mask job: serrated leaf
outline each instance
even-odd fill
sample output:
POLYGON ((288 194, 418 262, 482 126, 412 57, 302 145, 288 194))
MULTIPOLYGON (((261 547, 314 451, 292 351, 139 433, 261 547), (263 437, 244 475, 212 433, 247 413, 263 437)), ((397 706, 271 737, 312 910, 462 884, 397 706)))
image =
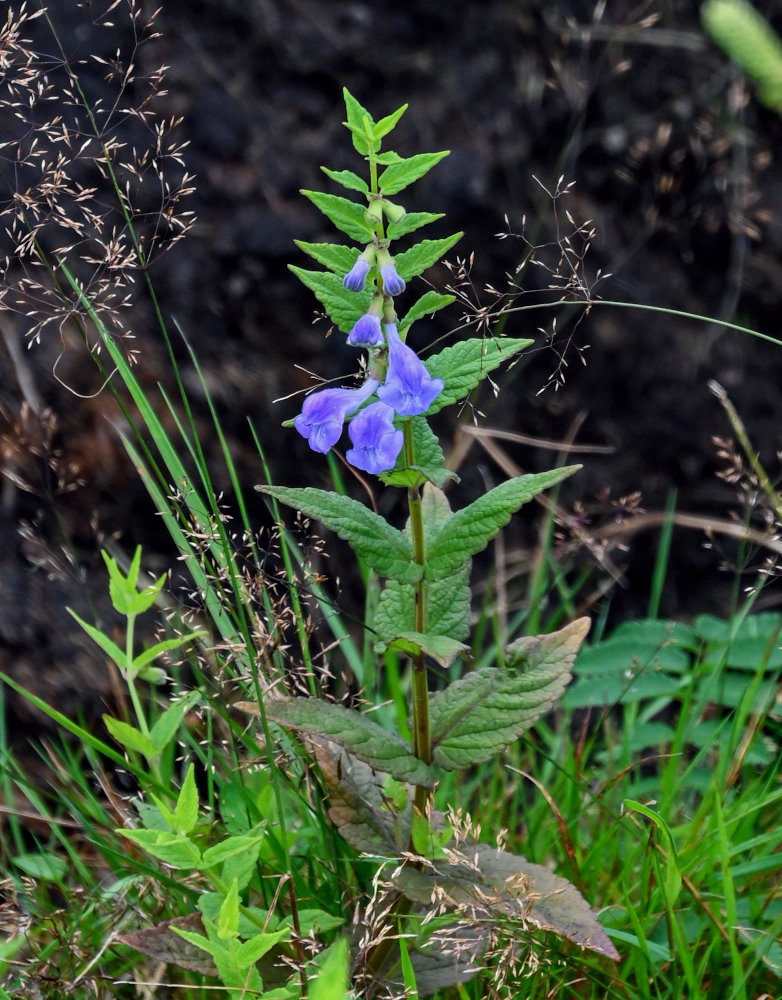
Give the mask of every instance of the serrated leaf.
POLYGON ((366 181, 352 171, 348 170, 335 171, 321 165, 321 170, 331 179, 337 183, 348 189, 365 194, 369 192, 369 187, 366 181))
POLYGON ((389 224, 386 233, 389 240, 395 240, 420 228, 444 217, 442 213, 412 212, 414 213, 408 213, 398 222, 389 224))
POLYGON ((418 299, 399 322, 400 333, 404 334, 415 321, 425 316, 429 316, 435 312, 452 304, 455 300, 455 296, 443 294, 430 290, 418 299))
POLYGON ((444 669, 449 668, 457 656, 468 651, 468 647, 449 636, 425 634, 411 631, 396 634, 388 644, 389 648, 397 649, 413 656, 423 653, 434 660, 444 669))
POLYGON ((405 806, 396 810, 384 792, 384 783, 387 776, 374 770, 368 765, 332 742, 318 737, 311 737, 309 742, 313 745, 317 761, 329 794, 329 816, 335 827, 349 844, 358 850, 371 854, 395 856, 407 848, 410 835, 412 789, 409 785, 405 806))
POLYGON ((140 846, 150 854, 171 867, 178 869, 189 870, 199 868, 201 863, 201 855, 196 845, 187 837, 173 833, 154 830, 135 830, 119 829, 119 833, 140 846))
POLYGON ((542 473, 526 475, 512 479, 498 485, 465 508, 455 513, 441 528, 427 547, 427 557, 425 577, 432 580, 442 578, 454 570, 470 557, 483 550, 489 542, 510 519, 519 508, 543 490, 557 484, 577 471, 582 466, 574 465, 542 473))
POLYGON ((473 338, 461 341, 426 359, 426 367, 432 378, 443 378, 444 388, 427 411, 428 415, 462 399, 489 374, 499 366, 534 342, 528 339, 473 338))
MULTIPOLYGON (((424 581, 425 616, 427 633, 433 636, 445 636, 458 641, 467 639, 470 629, 470 592, 468 582, 469 564, 465 563, 462 567, 440 580, 432 582, 424 581)), ((415 603, 415 588, 389 580, 381 594, 373 624, 378 636, 375 648, 379 653, 383 651, 405 623, 413 624, 415 603)))
POLYGON ((300 489, 264 485, 255 487, 259 491, 268 494, 310 517, 318 520, 348 542, 367 566, 383 577, 414 583, 421 578, 422 568, 412 561, 412 546, 405 534, 395 529, 384 519, 354 499, 309 487, 300 489))
POLYGON ((460 232, 449 237, 436 240, 423 240, 407 250, 396 255, 394 259, 397 272, 404 280, 408 281, 413 277, 421 274, 440 259, 464 234, 460 232))
POLYGON ((131 725, 107 715, 103 715, 103 720, 111 736, 128 751, 141 754, 150 760, 154 759, 159 755, 159 751, 155 744, 150 737, 131 725))
POLYGON ((208 868, 214 867, 237 854, 254 855, 253 862, 257 859, 262 841, 262 837, 258 836, 237 835, 229 837, 217 844, 205 850, 202 857, 203 865, 208 868))
MULTIPOLYGON (((425 763, 414 756, 411 744, 400 736, 385 729, 365 714, 320 699, 284 697, 265 702, 264 706, 267 717, 281 725, 309 736, 328 739, 377 770, 382 771, 403 782, 408 782, 432 788, 435 780, 433 773, 425 763)), ((260 714, 258 706, 250 702, 242 702, 235 707, 256 715, 260 714)))
POLYGON ((296 246, 325 267, 341 276, 350 271, 360 251, 356 248, 339 244, 317 243, 310 243, 295 239, 296 246))
POLYGON ((572 884, 543 866, 528 862, 525 858, 483 845, 469 851, 469 861, 447 865, 442 863, 423 870, 401 865, 397 875, 397 885, 404 895, 415 903, 428 906, 433 898, 449 900, 455 907, 468 907, 474 922, 491 923, 499 917, 521 920, 523 926, 530 926, 554 933, 584 947, 618 961, 619 955, 598 919, 584 898, 572 884))
POLYGON ((366 242, 372 239, 375 232, 365 218, 366 207, 341 196, 316 191, 302 190, 301 194, 308 198, 336 227, 358 242, 366 242))
POLYGON ((451 151, 418 154, 387 166, 378 179, 378 186, 381 193, 385 196, 396 194, 424 175, 451 151))
POLYGON ((455 770, 485 762, 500 753, 533 725, 562 695, 569 680, 577 651, 589 628, 589 619, 581 618, 554 634, 519 640, 527 644, 517 649, 504 669, 485 668, 466 675, 430 698, 430 725, 434 761, 447 770, 455 770))
POLYGON ((116 936, 116 940, 159 962, 171 963, 185 969, 210 976, 217 976, 217 969, 201 948, 195 947, 174 931, 176 927, 189 932, 202 933, 204 928, 200 914, 195 913, 163 922, 151 927, 116 936))
POLYGON ((344 287, 341 277, 335 273, 310 271, 294 265, 288 265, 290 270, 314 293, 331 319, 341 331, 349 333, 358 318, 368 310, 372 293, 370 289, 359 292, 350 292, 344 287))
MULTIPOLYGON (((416 460, 416 466, 406 467, 404 450, 400 451, 394 470, 381 474, 381 480, 387 485, 404 485, 423 484, 429 471, 437 475, 437 470, 443 469, 444 457, 437 437, 424 417, 415 416, 410 421, 413 438, 413 450, 416 460), (419 474, 407 475, 403 474, 410 468, 419 474)), ((446 479, 456 476, 448 470, 442 470, 446 479)), ((403 421, 398 417, 395 426, 402 426, 403 421)))
POLYGON ((374 129, 374 121, 369 111, 360 104, 347 89, 343 87, 343 97, 345 101, 347 120, 344 124, 348 127, 351 132, 354 146, 360 154, 365 155, 370 152, 371 139, 366 133, 367 124, 374 129))
POLYGON ((408 104, 404 104, 395 111, 379 120, 373 127, 373 134, 375 139, 379 140, 392 131, 408 107, 408 104))

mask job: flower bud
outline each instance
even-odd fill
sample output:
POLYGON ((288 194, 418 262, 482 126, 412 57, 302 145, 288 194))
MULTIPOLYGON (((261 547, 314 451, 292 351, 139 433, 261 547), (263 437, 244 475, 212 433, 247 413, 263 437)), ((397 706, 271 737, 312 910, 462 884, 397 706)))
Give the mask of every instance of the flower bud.
POLYGON ((370 202, 368 207, 365 212, 365 218, 368 223, 373 226, 376 226, 382 223, 383 219, 383 209, 381 199, 373 198, 370 202))
POLYGON ((405 217, 406 211, 403 207, 384 198, 381 203, 386 217, 390 223, 398 223, 405 217))
POLYGON ((343 279, 343 284, 346 289, 353 292, 359 292, 363 290, 365 285, 366 279, 370 269, 375 262, 376 254, 376 250, 374 244, 370 244, 358 257, 350 270, 343 279))
POLYGON ((378 251, 377 258, 383 287, 383 291, 386 295, 393 296, 400 294, 405 288, 405 282, 398 274, 395 267, 393 259, 386 249, 378 251))

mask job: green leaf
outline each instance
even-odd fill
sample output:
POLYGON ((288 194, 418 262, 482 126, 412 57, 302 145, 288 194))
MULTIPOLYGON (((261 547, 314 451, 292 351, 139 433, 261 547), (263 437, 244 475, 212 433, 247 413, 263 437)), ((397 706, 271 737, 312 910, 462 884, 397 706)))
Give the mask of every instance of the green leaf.
POLYGON ((394 151, 389 150, 381 154, 375 156, 375 159, 378 165, 382 165, 386 166, 390 164, 402 162, 402 157, 394 151))
POLYGON ((404 280, 408 281, 413 277, 419 275, 439 260, 464 234, 460 232, 449 237, 436 240, 423 240, 404 252, 396 255, 394 259, 397 272, 404 280))
POLYGON ((662 833, 666 842, 666 850, 664 854, 664 884, 666 906, 672 911, 682 886, 682 875, 675 840, 670 828, 661 815, 653 810, 647 805, 631 799, 624 799, 622 805, 622 816, 626 807, 645 816, 653 822, 662 833))
POLYGON ((24 853, 11 857, 12 863, 22 872, 32 878, 45 881, 60 881, 68 874, 69 865, 65 859, 51 852, 43 851, 34 853, 24 853))
POLYGON ((406 535, 390 526, 387 521, 354 499, 309 487, 300 489, 262 485, 256 488, 312 518, 317 519, 349 543, 366 565, 381 576, 415 584, 422 574, 422 568, 412 561, 412 546, 406 535))
POLYGON ((302 190, 301 193, 312 201, 315 206, 339 229, 358 242, 366 242, 372 239, 375 231, 365 218, 366 207, 343 197, 322 192, 302 190))
POLYGON ((199 691, 191 691, 187 696, 171 704, 157 720, 150 730, 150 738, 158 755, 169 744, 176 734, 186 713, 196 704, 200 701, 201 695, 199 691))
POLYGON ((325 267, 341 276, 350 271, 360 251, 355 248, 339 244, 317 243, 312 243, 296 240, 295 244, 302 250, 325 267))
POLYGON ((330 272, 318 272, 306 270, 290 264, 289 269, 309 288, 313 291, 336 326, 345 333, 349 333, 358 318, 368 310, 372 293, 368 288, 361 292, 350 292, 343 285, 341 276, 330 272))
MULTIPOLYGON (((383 771, 400 781, 408 782, 432 788, 435 778, 429 767, 413 755, 412 746, 400 736, 384 729, 365 714, 357 712, 340 705, 313 698, 282 697, 265 702, 264 707, 268 717, 279 724, 311 736, 326 738, 377 770, 383 771)), ((242 701, 237 708, 259 715, 258 705, 242 701)))
POLYGON ((373 126, 373 133, 375 140, 379 140, 392 131, 408 107, 408 104, 404 104, 394 112, 389 115, 384 117, 373 126))
POLYGON ((87 623, 68 606, 67 610, 70 614, 80 625, 83 629, 118 667, 124 673, 127 668, 127 660, 125 651, 123 650, 99 629, 87 623))
MULTIPOLYGON (((443 579, 432 581, 424 581, 424 589, 426 632, 431 636, 446 636, 453 640, 460 641, 468 638, 470 630, 470 616, 469 561, 443 579)), ((400 624, 412 625, 414 620, 415 588, 389 580, 381 594, 373 624, 378 636, 375 648, 377 652, 384 652, 388 644, 400 632, 400 624)))
POLYGON ((468 651, 468 647, 462 643, 448 636, 440 635, 429 635, 411 631, 402 633, 398 632, 388 644, 389 648, 396 649, 415 656, 422 652, 437 662, 442 668, 447 669, 458 656, 468 651))
MULTIPOLYGON (((258 933, 238 946, 235 951, 235 956, 238 964, 245 969, 249 969, 257 962, 279 942, 290 937, 289 929, 285 928, 279 931, 258 933)), ((268 993, 264 992, 262 996, 267 997, 268 993)))
POLYGON ((399 322, 400 333, 404 335, 415 320, 428 316, 439 310, 452 304, 455 300, 455 296, 438 293, 434 290, 430 290, 418 299, 399 322))
POLYGON ((155 660, 161 653, 182 647, 193 639, 205 635, 204 631, 196 631, 173 638, 161 641, 143 651, 134 658, 131 668, 134 674, 138 673, 148 664, 155 660))
POLYGON ((705 29, 712 37, 757 85, 759 99, 770 108, 782 113, 782 41, 764 17, 749 3, 744 0, 710 0, 701 7, 701 16, 705 29))
POLYGON ((348 170, 335 171, 321 165, 321 170, 331 179, 337 183, 348 189, 365 194, 369 192, 369 187, 366 181, 352 171, 348 170))
POLYGON ((441 377, 446 385, 427 412, 429 415, 466 397, 479 382, 500 365, 534 342, 528 339, 471 338, 465 341, 461 341, 426 359, 426 367, 432 378, 441 377))
POLYGON ((580 618, 554 634, 517 640, 508 650, 508 663, 504 669, 482 668, 454 682, 446 689, 433 695, 430 701, 430 725, 434 761, 447 770, 455 770, 485 762, 501 752, 534 724, 561 696, 569 680, 577 651, 588 631, 590 623, 588 618, 580 618))
POLYGON ((371 115, 350 93, 347 89, 343 87, 343 96, 346 108, 347 120, 344 124, 351 132, 354 146, 360 154, 366 155, 370 152, 373 137, 367 133, 367 125, 374 130, 374 121, 371 115))
POLYGON ((349 964, 346 938, 341 938, 329 947, 325 952, 318 956, 320 970, 314 983, 310 984, 308 990, 309 1000, 344 1000, 348 997, 349 979, 349 964))
MULTIPOLYGON (((239 924, 239 907, 238 886, 236 880, 234 880, 224 898, 220 910, 217 929, 218 937, 224 940, 237 939, 239 924)), ((248 963, 247 967, 253 963, 248 963)))
POLYGON ((210 868, 215 867, 230 858, 238 854, 248 854, 253 856, 253 865, 257 859, 263 838, 259 836, 238 835, 229 837, 205 850, 202 857, 204 868, 210 868))
POLYGON ((129 616, 141 615, 152 606, 166 579, 165 573, 154 583, 139 591, 137 586, 141 557, 141 547, 137 546, 127 574, 124 575, 113 558, 102 550, 102 556, 109 572, 110 582, 109 586, 112 603, 119 613, 129 616))
MULTIPOLYGON (((401 486, 405 485, 422 485, 427 478, 439 478, 446 481, 456 475, 443 467, 444 457, 437 437, 431 429, 426 419, 421 416, 415 416, 410 421, 413 438, 413 449, 417 464, 411 468, 405 465, 404 449, 399 455, 394 470, 381 474, 380 478, 387 485, 401 486)), ((401 426, 404 421, 397 418, 397 426, 401 426)), ((442 487, 445 482, 439 482, 438 486, 442 487)))
POLYGON ((111 736, 128 751, 142 754, 149 760, 155 760, 159 755, 159 751, 152 739, 133 726, 121 720, 119 720, 104 714, 103 720, 111 736))
POLYGON ((178 869, 189 870, 199 868, 201 863, 201 854, 197 847, 188 837, 169 832, 165 832, 154 830, 129 830, 120 828, 117 832, 140 846, 150 854, 171 867, 178 869))
POLYGON ((451 151, 447 150, 441 152, 417 154, 411 157, 389 165, 381 174, 378 179, 378 186, 381 193, 385 196, 396 194, 424 175, 451 151))
POLYGON ((387 236, 389 240, 395 240, 420 228, 444 217, 442 213, 412 212, 414 213, 407 213, 399 222, 389 224, 387 228, 387 236))
POLYGON ((198 821, 199 811, 199 804, 198 791, 195 779, 194 765, 190 763, 187 772, 178 796, 173 816, 173 825, 175 832, 182 834, 189 834, 195 827, 198 821))
POLYGON ((530 926, 555 933, 579 945, 614 959, 620 958, 596 915, 573 885, 544 866, 528 862, 525 858, 484 845, 476 845, 474 850, 470 849, 466 862, 447 864, 439 862, 423 871, 408 865, 397 868, 396 879, 402 893, 415 903, 429 907, 433 898, 449 900, 454 906, 467 908, 476 922, 493 923, 498 917, 520 920, 525 929, 530 926))
MULTIPOLYGON (((388 776, 378 772, 331 741, 312 737, 316 758, 328 792, 329 816, 334 826, 349 844, 358 850, 377 855, 397 855, 408 847, 412 811, 410 794, 399 804, 392 802, 386 788, 388 776)), ((408 785, 400 785, 401 789, 409 789, 408 785)))
POLYGON ((465 508, 455 513, 440 529, 427 548, 426 578, 434 580, 444 577, 455 570, 468 558, 484 549, 488 543, 510 519, 519 508, 543 490, 558 484, 582 467, 575 465, 536 474, 526 475, 509 480, 497 486, 465 508))

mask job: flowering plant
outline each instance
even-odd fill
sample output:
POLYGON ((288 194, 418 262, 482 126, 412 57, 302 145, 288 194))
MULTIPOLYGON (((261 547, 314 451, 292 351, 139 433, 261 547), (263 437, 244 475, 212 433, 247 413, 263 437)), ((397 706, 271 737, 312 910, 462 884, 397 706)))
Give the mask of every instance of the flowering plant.
POLYGON ((492 936, 491 923, 511 916, 614 958, 617 952, 585 900, 568 881, 518 855, 475 843, 472 835, 435 809, 434 794, 440 772, 465 769, 492 759, 525 732, 561 696, 590 621, 582 617, 552 635, 519 638, 506 648, 502 667, 467 669, 443 691, 429 691, 429 664, 450 672, 459 663, 469 668, 470 564, 525 502, 574 473, 578 465, 510 479, 453 513, 443 488, 456 478, 427 419, 445 406, 463 400, 488 374, 533 343, 526 339, 467 339, 422 361, 405 341, 413 321, 451 304, 454 297, 429 289, 400 316, 396 304, 409 282, 439 260, 462 235, 418 242, 393 256, 390 245, 442 216, 423 212, 408 213, 394 198, 438 163, 448 152, 423 153, 407 158, 380 148, 407 106, 378 121, 345 90, 347 123, 356 150, 368 163, 369 182, 350 170, 323 171, 362 200, 312 191, 303 192, 341 231, 360 245, 297 243, 326 270, 291 269, 316 295, 335 326, 346 333, 349 345, 368 351, 365 381, 358 388, 327 388, 309 395, 293 424, 315 452, 326 453, 338 444, 346 421, 352 446, 346 453, 350 464, 406 491, 409 516, 403 531, 355 499, 319 489, 260 486, 256 488, 318 521, 348 541, 365 567, 386 581, 372 621, 368 622, 378 657, 392 649, 410 658, 412 681, 411 739, 385 729, 369 715, 323 699, 280 696, 242 706, 299 733, 313 750, 330 797, 330 817, 344 838, 359 850, 376 857, 401 859, 378 902, 364 916, 366 931, 354 955, 354 979, 371 993, 379 981, 393 983, 401 957, 392 937, 400 923, 411 937, 403 947, 421 994, 465 980, 479 964, 492 936), (436 939, 415 915, 437 897, 448 917, 446 939, 436 939), (443 850, 453 836, 457 849, 443 850))

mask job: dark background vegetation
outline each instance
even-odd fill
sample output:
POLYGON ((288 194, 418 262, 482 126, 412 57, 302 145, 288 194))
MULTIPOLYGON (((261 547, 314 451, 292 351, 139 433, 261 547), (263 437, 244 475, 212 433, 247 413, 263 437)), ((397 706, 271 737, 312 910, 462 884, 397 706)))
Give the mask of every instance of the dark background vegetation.
MULTIPOLYGON (((262 479, 246 420, 259 428, 277 483, 327 485, 327 464, 280 422, 298 412, 299 399, 273 402, 310 385, 309 371, 330 379, 354 371, 355 356, 313 319, 316 302, 287 270, 289 263, 307 264, 292 241, 334 239, 328 224, 299 193, 300 188, 332 189, 318 166, 361 169, 341 122, 344 84, 378 117, 410 102, 393 142, 400 154, 448 148, 452 154, 403 200, 409 209, 447 212, 436 236, 463 229, 465 236, 451 258, 471 259, 475 302, 489 304, 486 281, 501 290, 526 251, 521 240, 495 237, 508 228, 550 248, 538 256, 555 270, 559 257, 551 192, 561 176, 575 187, 555 204, 563 234, 571 231, 564 212, 596 229, 584 266, 589 280, 609 271, 593 295, 714 316, 712 325, 625 308, 509 314, 505 333, 538 338, 529 358, 515 369, 497 400, 485 391, 478 402, 484 425, 560 442, 577 429, 576 440, 614 449, 579 457, 585 468, 563 491, 563 504, 581 506, 585 532, 616 521, 632 493, 646 511, 662 511, 673 489, 681 511, 724 519, 745 514, 735 487, 715 475, 724 466, 711 438, 732 436, 723 411, 706 384, 715 378, 727 389, 772 477, 777 476, 782 408, 780 348, 720 326, 733 320, 777 336, 780 286, 780 118, 761 106, 737 69, 702 35, 697 4, 683 0, 552 2, 537 0, 376 4, 309 0, 166 0, 158 22, 162 37, 139 50, 141 66, 169 65, 161 112, 182 116, 187 164, 198 180, 189 205, 199 218, 191 234, 156 264, 152 275, 166 318, 175 319, 199 357, 246 487, 262 479), (566 377, 557 390, 549 380, 556 370, 566 377)), ((99 711, 112 688, 101 658, 63 611, 67 603, 86 615, 107 615, 98 539, 111 535, 125 552, 143 542, 148 565, 160 572, 175 561, 170 544, 111 424, 116 410, 108 392, 82 399, 51 376, 62 345, 56 335, 25 352, 23 322, 8 316, 0 360, 2 439, 23 444, 3 488, 0 527, 0 667, 67 711, 99 711), (45 447, 27 448, 19 430, 24 377, 51 413, 57 467, 82 485, 68 492, 58 490, 45 447)), ((728 614, 736 584, 736 544, 690 529, 676 529, 661 615, 685 617, 701 611, 728 614)), ((627 550, 608 553, 622 577, 610 590, 613 620, 645 614, 658 529, 624 536, 627 550)), ((121 3, 114 30, 91 27, 98 4, 51 3, 68 54, 74 59, 131 45, 121 3)), ((141 286, 125 322, 133 330, 145 384, 172 383, 158 331, 141 286)), ((82 351, 69 348, 56 369, 61 380, 86 396, 96 392, 101 380, 82 351)), ((463 467, 464 488, 457 505, 503 475, 475 444, 463 467)), ((549 448, 501 442, 523 470, 545 469, 558 459, 549 448)), ((198 381, 186 380, 222 488, 226 486, 198 381)), ((457 326, 462 310, 455 308, 418 328, 419 347, 457 326)), ((20 736, 35 733, 41 718, 17 704, 12 719, 20 736)), ((519 279, 530 294, 549 283, 550 271, 527 267, 519 279)), ((535 536, 529 521, 508 538, 521 551, 535 536)), ((88 61, 85 80, 100 95, 101 73, 88 61)), ((575 555, 584 565, 602 551, 597 543, 575 555)), ((774 21, 779 6, 763 0, 755 5, 774 21)), ((765 607, 779 601, 778 586, 761 596, 765 607)), ((429 278, 440 288, 450 277, 440 267, 429 278)), ((443 424, 447 450, 457 428, 443 424)))

